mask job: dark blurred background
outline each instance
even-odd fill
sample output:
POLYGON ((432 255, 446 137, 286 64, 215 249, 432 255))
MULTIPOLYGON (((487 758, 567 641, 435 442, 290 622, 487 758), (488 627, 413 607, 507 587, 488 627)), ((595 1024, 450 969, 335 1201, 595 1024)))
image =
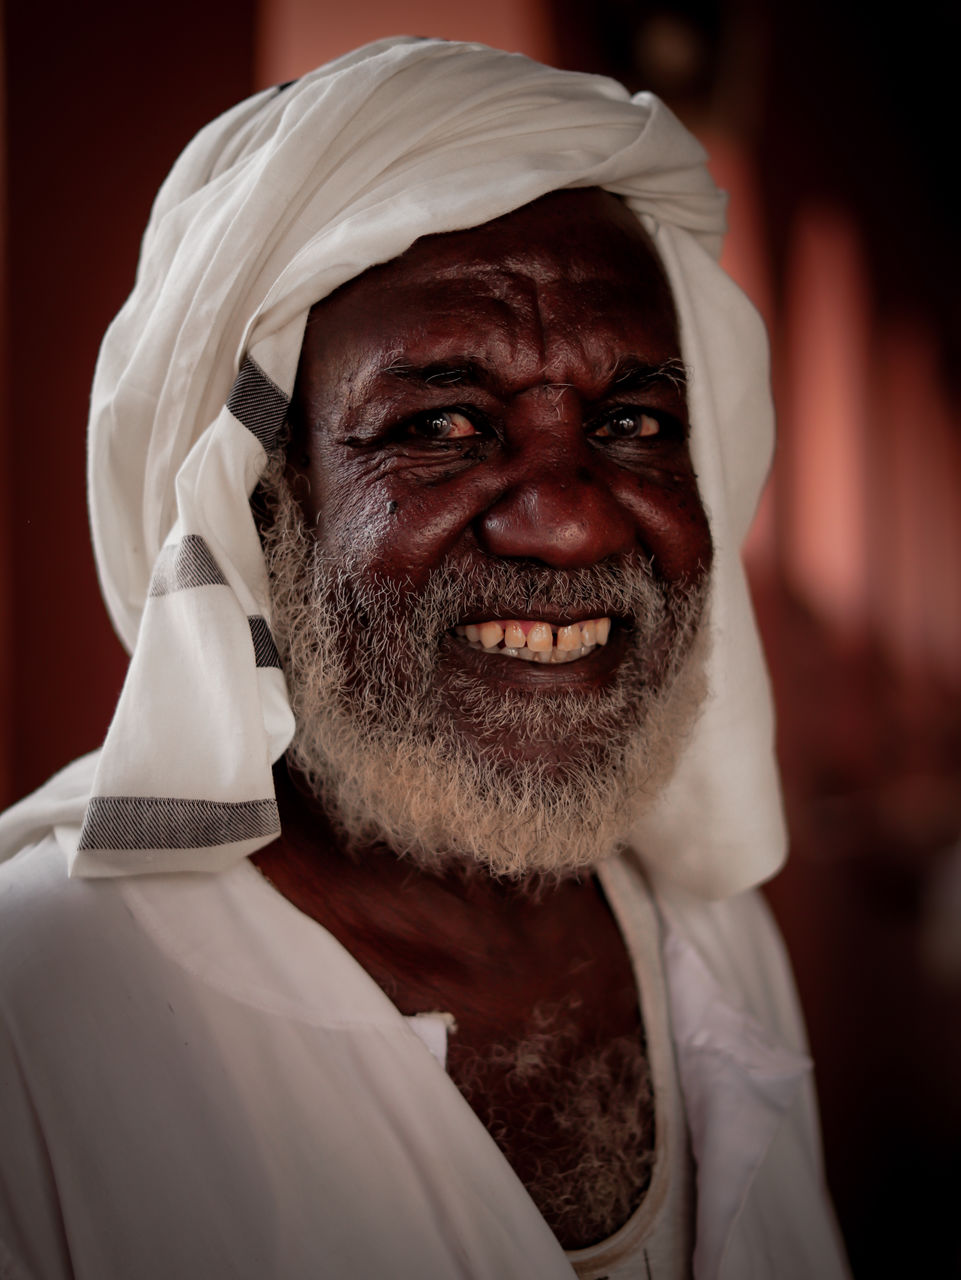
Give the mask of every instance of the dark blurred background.
POLYGON ((283 80, 369 39, 398 32, 475 39, 657 91, 707 145, 716 177, 732 196, 726 264, 764 314, 771 332, 781 440, 776 468, 746 552, 780 708, 780 747, 793 846, 788 868, 767 890, 793 954, 818 1068, 829 1178, 857 1276, 961 1277, 961 758, 961 314, 952 193, 958 153, 954 83, 961 10, 929 0, 894 9, 734 0, 487 0, 476 6, 453 0, 189 0, 148 7, 118 0, 6 0, 3 12, 0 180, 5 179, 2 236, 0 550, 0 800, 14 800, 103 737, 126 664, 99 600, 86 526, 83 484, 86 402, 100 336, 131 286, 140 236, 156 189, 179 150, 200 125, 254 89, 283 80))

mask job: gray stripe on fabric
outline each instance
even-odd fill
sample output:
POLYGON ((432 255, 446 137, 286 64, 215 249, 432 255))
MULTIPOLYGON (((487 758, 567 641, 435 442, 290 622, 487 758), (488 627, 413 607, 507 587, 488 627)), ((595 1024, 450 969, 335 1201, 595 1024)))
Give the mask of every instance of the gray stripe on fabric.
POLYGON ((237 802, 226 802, 135 796, 94 796, 89 802, 81 831, 79 850, 158 849, 188 849, 217 846, 247 839, 278 834, 280 826, 276 801, 272 799, 237 802))
POLYGON ((244 359, 227 401, 227 410, 256 437, 266 450, 273 449, 286 417, 290 399, 277 387, 257 364, 249 356, 244 359))
POLYGON ((177 545, 163 548, 156 560, 148 593, 148 597, 159 597, 178 591, 206 585, 225 585, 226 579, 218 566, 208 545, 200 535, 188 534, 183 537, 177 545))
POLYGON ((279 668, 281 664, 280 658, 268 624, 265 618, 259 615, 252 615, 247 618, 255 654, 256 666, 260 668, 279 668))

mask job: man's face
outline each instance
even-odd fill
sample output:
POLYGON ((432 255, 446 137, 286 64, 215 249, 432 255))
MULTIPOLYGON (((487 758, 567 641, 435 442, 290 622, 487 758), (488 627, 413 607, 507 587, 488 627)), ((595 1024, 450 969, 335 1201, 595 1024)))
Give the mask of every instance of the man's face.
MULTIPOLYGON (((525 834, 519 808, 546 799, 547 812, 579 813, 594 800, 606 810, 604 841, 615 845, 637 806, 620 795, 662 782, 691 711, 674 714, 669 693, 691 643, 712 546, 688 451, 684 374, 671 295, 658 261, 633 216, 608 192, 560 192, 476 229, 422 239, 400 258, 365 273, 313 309, 305 336, 292 412, 289 477, 310 531, 313 580, 305 600, 299 583, 293 613, 275 600, 302 742, 311 742, 299 763, 355 836, 380 834, 425 856, 459 851, 458 827, 487 813, 503 854, 470 852, 500 871, 520 872, 545 859, 515 850, 538 843, 585 843, 538 811, 525 834), (410 814, 392 823, 382 810, 399 800, 360 801, 358 791, 369 788, 419 793, 420 835, 410 814), (348 757, 381 752, 388 779, 362 783, 348 757), (446 824, 428 812, 473 789, 478 804, 446 824)), ((585 847, 571 858, 581 865, 605 851, 585 847)))

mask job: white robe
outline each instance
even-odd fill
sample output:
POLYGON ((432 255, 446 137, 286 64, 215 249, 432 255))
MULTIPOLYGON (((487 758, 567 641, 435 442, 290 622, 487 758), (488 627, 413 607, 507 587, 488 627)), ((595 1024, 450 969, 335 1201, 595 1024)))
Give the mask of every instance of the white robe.
MULTIPOLYGON (((572 1278, 571 1265, 508 1163, 443 1070, 392 1003, 336 940, 274 891, 246 861, 218 875, 175 874, 134 879, 70 880, 58 843, 49 837, 0 868, 0 1276, 5 1280, 317 1280, 572 1278)), ((822 1182, 807 1058, 791 982, 776 933, 758 895, 747 893, 715 904, 661 895, 662 943, 675 1046, 697 1171, 696 1280, 829 1280, 847 1274, 822 1182)), ((646 892, 636 862, 627 856, 604 869, 603 884, 628 942, 646 892)))

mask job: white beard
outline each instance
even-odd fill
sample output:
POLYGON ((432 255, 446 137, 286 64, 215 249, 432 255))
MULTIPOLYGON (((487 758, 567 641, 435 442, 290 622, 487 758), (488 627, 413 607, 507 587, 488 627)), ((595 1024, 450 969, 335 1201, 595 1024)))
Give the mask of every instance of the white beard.
POLYGON ((303 776, 351 850, 380 842, 429 870, 482 869, 498 877, 557 879, 584 871, 616 852, 672 773, 705 695, 703 603, 706 592, 657 584, 641 559, 565 573, 493 561, 480 577, 445 566, 435 572, 424 591, 413 595, 397 583, 324 561, 278 464, 261 483, 272 519, 263 534, 271 586, 273 631, 283 662, 297 727, 287 761, 303 776), (469 610, 482 617, 485 599, 499 616, 538 615, 538 602, 636 618, 635 642, 611 685, 601 691, 546 694, 494 690, 462 672, 441 693, 434 678, 440 641, 469 610), (521 743, 577 742, 581 750, 559 762, 545 749, 519 760, 477 750, 451 722, 449 707, 452 696, 486 739, 504 734, 521 743), (521 607, 502 612, 511 599, 521 607))

